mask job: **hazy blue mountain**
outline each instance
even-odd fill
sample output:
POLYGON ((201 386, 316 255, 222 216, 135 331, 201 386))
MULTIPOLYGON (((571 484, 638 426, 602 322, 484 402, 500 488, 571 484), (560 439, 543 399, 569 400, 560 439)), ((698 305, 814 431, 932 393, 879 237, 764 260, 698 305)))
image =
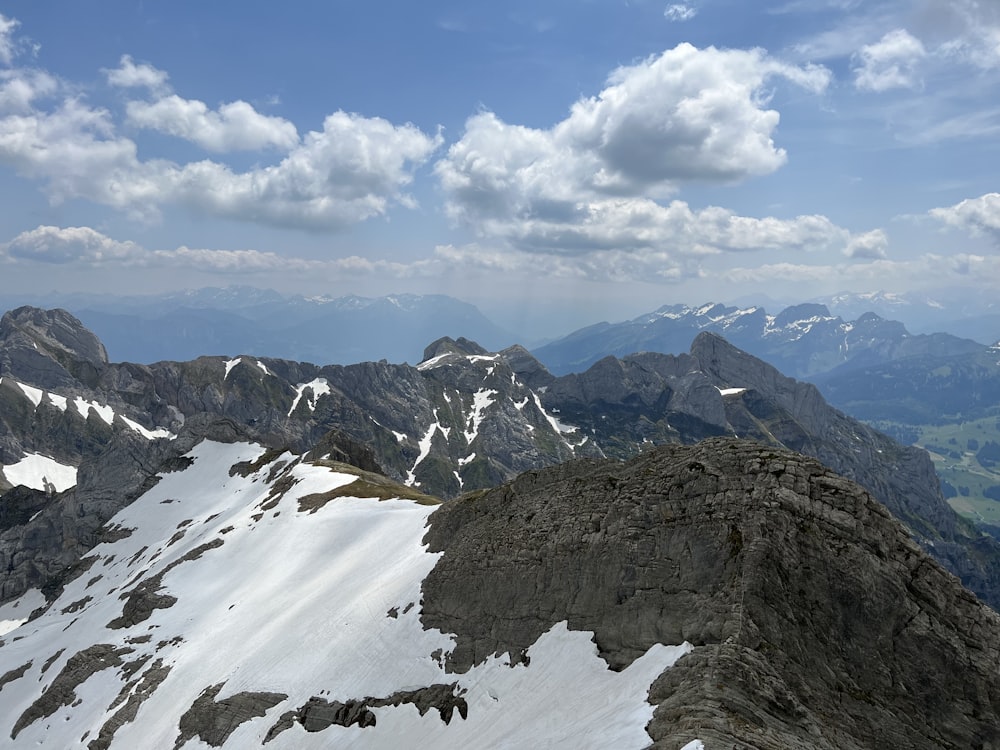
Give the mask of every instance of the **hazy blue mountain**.
POLYGON ((790 376, 807 379, 838 369, 842 371, 925 354, 948 357, 976 353, 987 348, 976 342, 947 334, 910 334, 902 323, 867 312, 850 322, 834 314, 823 304, 809 303, 789 307, 772 316, 762 307, 741 308, 710 303, 697 307, 682 305, 664 306, 654 312, 618 324, 602 323, 584 328, 536 349, 533 353, 555 374, 581 371, 606 355, 621 356, 640 351, 675 353, 685 351, 694 337, 701 331, 709 331, 720 335, 736 346, 768 362, 790 376))
POLYGON ((444 336, 472 338, 495 350, 514 343, 516 337, 488 320, 475 306, 444 295, 394 295, 378 298, 285 296, 271 290, 235 286, 223 288, 209 288, 151 296, 54 295, 43 299, 43 307, 60 307, 74 314, 101 338, 113 360, 147 363, 163 360, 185 360, 208 354, 249 354, 279 357, 324 364, 369 361, 418 362, 425 343, 444 336))
POLYGON ((966 287, 897 293, 880 292, 868 293, 844 292, 820 298, 813 301, 826 305, 832 313, 847 319, 853 319, 867 312, 873 312, 884 318, 902 321, 912 333, 945 332, 989 345, 1000 342, 1000 304, 993 293, 987 293, 966 287))

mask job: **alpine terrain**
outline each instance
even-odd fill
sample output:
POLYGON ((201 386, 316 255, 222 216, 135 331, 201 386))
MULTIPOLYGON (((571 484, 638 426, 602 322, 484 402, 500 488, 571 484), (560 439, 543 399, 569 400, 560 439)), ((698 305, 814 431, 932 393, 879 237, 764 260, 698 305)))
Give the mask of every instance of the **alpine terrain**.
POLYGON ((900 444, 827 405, 815 387, 791 379, 711 333, 702 332, 683 355, 640 354, 600 360, 583 373, 555 377, 521 346, 492 353, 465 339, 435 341, 416 366, 372 362, 327 366, 246 355, 140 365, 111 363, 99 339, 65 311, 19 308, 0 320, 0 621, 0 733, 9 747, 164 748, 338 747, 935 748, 1000 747, 1000 693, 996 691, 1000 635, 1000 548, 946 505, 926 452, 900 444))

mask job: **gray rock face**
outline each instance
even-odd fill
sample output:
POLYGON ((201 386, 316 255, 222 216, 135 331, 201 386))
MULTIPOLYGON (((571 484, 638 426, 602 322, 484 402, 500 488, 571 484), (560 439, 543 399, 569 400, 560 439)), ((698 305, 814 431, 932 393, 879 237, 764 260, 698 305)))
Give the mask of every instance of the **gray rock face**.
POLYGON ((900 444, 829 406, 814 386, 788 378, 712 334, 701 334, 692 345, 692 352, 704 370, 719 382, 747 387, 751 392, 735 399, 726 399, 727 420, 737 434, 780 444, 816 458, 840 474, 861 484, 905 524, 913 536, 932 556, 961 578, 964 584, 996 608, 1000 602, 1000 546, 954 512, 944 499, 931 461, 925 450, 900 444))
POLYGON ((178 750, 190 739, 196 737, 212 747, 220 747, 241 724, 255 717, 265 716, 267 710, 287 698, 285 694, 265 692, 241 692, 216 702, 216 697, 223 687, 223 683, 207 687, 201 695, 181 717, 178 735, 173 750, 178 750))
POLYGON ((83 326, 79 320, 64 310, 42 310, 31 307, 21 307, 4 315, 0 322, 0 376, 8 374, 45 388, 74 385, 78 381, 92 385, 108 362, 106 350, 98 338, 83 326))
POLYGON ((425 541, 443 555, 423 586, 423 623, 459 636, 448 667, 460 673, 494 653, 510 653, 515 661, 550 625, 566 619, 571 629, 592 630, 600 653, 614 669, 624 668, 653 644, 689 641, 696 648, 654 682, 649 699, 658 707, 648 728, 654 747, 675 749, 698 737, 709 747, 790 748, 984 748, 1000 746, 1000 697, 995 689, 997 660, 1000 656, 1000 615, 981 603, 915 545, 898 522, 859 485, 836 475, 816 461, 785 450, 722 437, 696 445, 655 448, 624 464, 613 461, 583 461, 527 473, 510 484, 446 504, 433 515, 425 541))

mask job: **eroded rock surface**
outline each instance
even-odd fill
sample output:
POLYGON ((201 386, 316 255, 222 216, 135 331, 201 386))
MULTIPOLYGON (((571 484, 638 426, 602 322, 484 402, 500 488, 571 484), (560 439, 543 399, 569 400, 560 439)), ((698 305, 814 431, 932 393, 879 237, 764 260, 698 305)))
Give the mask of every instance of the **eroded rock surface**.
POLYGON ((461 673, 495 653, 510 653, 516 660, 551 624, 566 619, 571 629, 594 631, 597 648, 612 668, 621 669, 655 643, 691 642, 696 647, 656 681, 649 697, 658 706, 649 730, 656 748, 676 748, 698 737, 710 747, 957 748, 1000 746, 1000 692, 996 682, 1000 657, 1000 619, 911 541, 902 526, 862 488, 805 456, 744 441, 714 438, 696 446, 656 448, 628 462, 584 461, 528 473, 509 484, 444 505, 434 514, 425 541, 443 555, 423 586, 423 623, 459 637, 448 668, 461 673))

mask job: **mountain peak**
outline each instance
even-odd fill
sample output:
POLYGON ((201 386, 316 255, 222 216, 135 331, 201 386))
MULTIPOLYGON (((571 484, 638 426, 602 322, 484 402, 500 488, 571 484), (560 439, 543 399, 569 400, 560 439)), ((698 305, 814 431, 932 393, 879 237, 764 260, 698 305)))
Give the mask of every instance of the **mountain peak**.
POLYGON ((108 365, 107 351, 100 340, 75 317, 63 309, 45 310, 29 306, 23 306, 5 314, 0 322, 0 373, 7 373, 43 387, 73 386, 78 380, 89 384, 95 381, 98 373, 108 365))
POLYGON ((478 344, 463 337, 459 337, 456 341, 447 335, 436 340, 426 347, 423 354, 423 362, 443 354, 452 353, 464 355, 486 355, 490 353, 478 344))
POLYGON ((833 317, 826 305, 815 303, 805 303, 788 307, 777 315, 774 322, 777 327, 783 327, 796 322, 817 318, 826 319, 833 317))

